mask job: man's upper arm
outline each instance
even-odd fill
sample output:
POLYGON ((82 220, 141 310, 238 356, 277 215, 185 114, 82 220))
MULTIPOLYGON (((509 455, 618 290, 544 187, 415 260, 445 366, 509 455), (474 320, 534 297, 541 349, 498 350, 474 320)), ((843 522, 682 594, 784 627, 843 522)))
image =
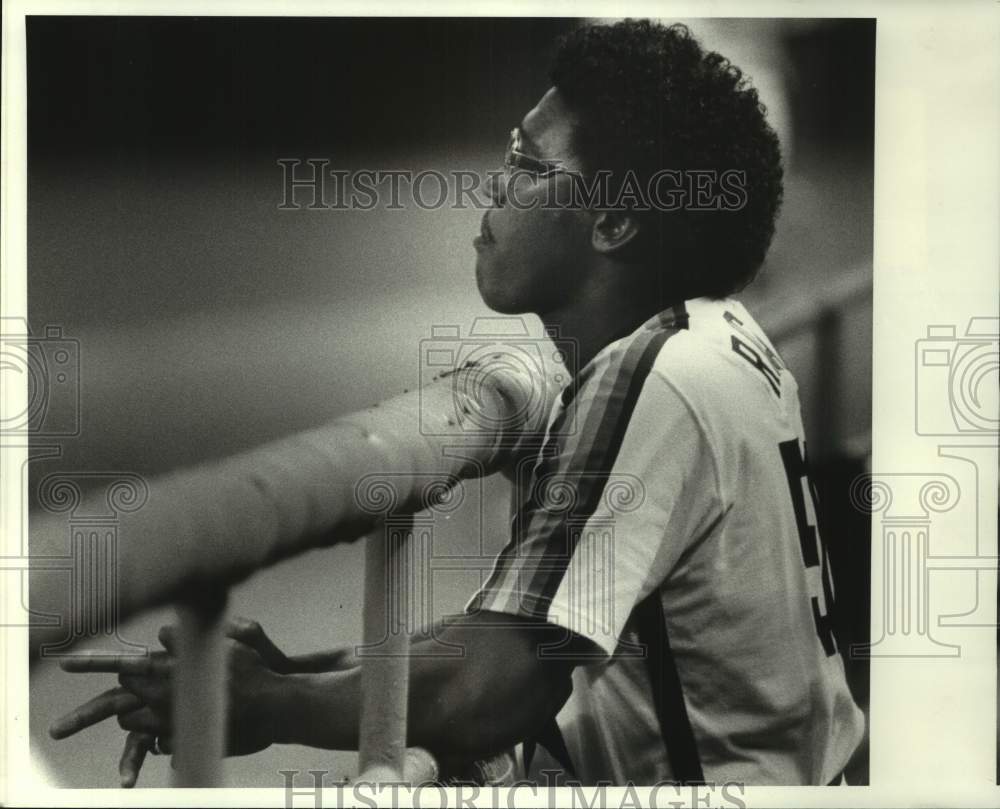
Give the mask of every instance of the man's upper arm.
POLYGON ((456 616, 447 620, 432 640, 426 641, 428 648, 436 644, 439 652, 445 645, 462 650, 462 654, 475 668, 482 669, 484 674, 498 670, 503 676, 521 680, 533 678, 540 675, 557 677, 571 669, 572 663, 563 658, 554 658, 546 654, 546 648, 565 641, 566 633, 564 628, 533 617, 483 610, 475 613, 456 616))
POLYGON ((694 413, 680 391, 657 371, 647 372, 632 400, 615 392, 637 381, 608 379, 622 370, 612 362, 603 374, 594 374, 577 395, 576 431, 553 437, 531 474, 525 501, 518 504, 510 542, 499 556, 489 580, 471 600, 466 610, 484 609, 543 620, 570 631, 567 636, 589 638, 600 654, 613 655, 634 606, 665 579, 689 542, 720 507, 716 458, 694 413))
POLYGON ((536 732, 541 721, 555 714, 570 695, 572 660, 545 658, 540 649, 560 641, 565 634, 564 629, 531 618, 482 611, 448 619, 432 639, 420 641, 413 650, 417 653, 412 659, 417 672, 415 683, 427 682, 428 689, 420 703, 423 707, 450 715, 452 742, 459 742, 456 752, 490 755, 522 741, 536 732))

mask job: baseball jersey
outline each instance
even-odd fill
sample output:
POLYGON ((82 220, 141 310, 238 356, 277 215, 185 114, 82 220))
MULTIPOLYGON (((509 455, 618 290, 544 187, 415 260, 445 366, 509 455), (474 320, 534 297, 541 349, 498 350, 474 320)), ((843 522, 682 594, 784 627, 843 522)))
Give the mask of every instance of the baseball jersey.
MULTIPOLYGON (((742 782, 751 785, 826 784, 838 776, 862 738, 864 719, 849 692, 830 617, 833 595, 827 555, 819 536, 796 383, 767 338, 739 301, 698 298, 666 310, 606 347, 576 375, 554 405, 542 451, 515 469, 512 536, 466 611, 487 610, 541 619, 592 641, 593 660, 574 669, 572 694, 556 718, 575 777, 583 783, 742 782)), ((567 758, 538 747, 524 776, 541 780, 541 770, 559 770, 567 758)), ((558 642, 541 652, 558 656, 558 642)))

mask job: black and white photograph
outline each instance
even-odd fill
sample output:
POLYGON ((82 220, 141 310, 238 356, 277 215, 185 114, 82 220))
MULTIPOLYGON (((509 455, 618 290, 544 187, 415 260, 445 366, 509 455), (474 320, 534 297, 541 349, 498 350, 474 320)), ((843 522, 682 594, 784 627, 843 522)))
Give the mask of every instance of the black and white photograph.
POLYGON ((626 806, 993 805, 1000 796, 997 648, 998 243, 997 70, 1000 18, 991 4, 967 2, 945 23, 917 4, 729 4, 700 15, 690 4, 607 7, 382 9, 237 4, 16 9, 4 18, 3 566, 4 757, 0 793, 4 805, 519 805, 626 806))

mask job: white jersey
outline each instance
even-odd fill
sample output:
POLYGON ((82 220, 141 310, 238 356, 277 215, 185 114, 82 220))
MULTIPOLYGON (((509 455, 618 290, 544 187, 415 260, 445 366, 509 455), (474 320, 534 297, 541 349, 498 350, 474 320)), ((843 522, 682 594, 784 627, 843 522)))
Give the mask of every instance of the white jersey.
MULTIPOLYGON (((574 669, 572 695, 556 717, 575 776, 583 783, 742 782, 751 785, 827 784, 839 775, 863 736, 863 716, 849 693, 829 614, 833 596, 826 554, 819 536, 796 383, 759 327, 737 300, 696 299, 658 314, 628 336, 609 344, 580 372, 555 405, 544 449, 517 473, 512 537, 488 580, 467 607, 540 618, 593 641, 594 662, 574 669)), ((527 775, 561 767, 544 748, 538 747, 527 775)))

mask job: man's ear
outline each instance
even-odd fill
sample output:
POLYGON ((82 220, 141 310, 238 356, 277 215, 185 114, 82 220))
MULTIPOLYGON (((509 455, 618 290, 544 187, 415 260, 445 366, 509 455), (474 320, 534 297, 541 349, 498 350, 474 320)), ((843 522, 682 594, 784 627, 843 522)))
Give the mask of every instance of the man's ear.
POLYGON ((601 253, 609 254, 621 249, 635 238, 639 231, 639 225, 634 216, 622 211, 604 211, 598 213, 594 220, 592 230, 592 245, 595 250, 601 253))

